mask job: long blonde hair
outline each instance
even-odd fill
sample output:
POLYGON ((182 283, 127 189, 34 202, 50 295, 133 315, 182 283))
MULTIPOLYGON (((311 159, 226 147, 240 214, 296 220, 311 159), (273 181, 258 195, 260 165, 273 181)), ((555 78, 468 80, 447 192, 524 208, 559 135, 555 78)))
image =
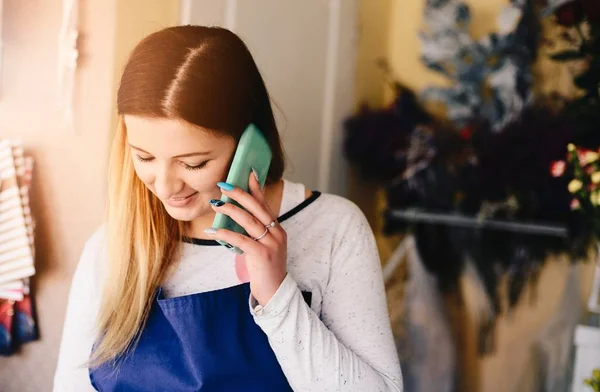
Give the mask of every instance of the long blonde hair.
POLYGON ((108 251, 107 256, 107 273, 103 288, 103 295, 97 323, 102 335, 92 357, 92 363, 98 364, 114 358, 125 351, 134 342, 135 334, 143 326, 156 290, 164 279, 168 268, 168 263, 175 255, 177 245, 183 234, 183 224, 170 217, 159 201, 135 175, 130 150, 127 146, 125 125, 121 116, 112 145, 109 166, 109 179, 106 225, 108 251))
POLYGON ((158 289, 166 277, 171 265, 178 257, 178 250, 185 232, 185 226, 168 215, 159 199, 153 195, 136 175, 127 141, 127 131, 123 116, 127 114, 180 119, 238 140, 246 125, 251 122, 261 129, 274 154, 267 180, 269 184, 280 179, 284 169, 283 153, 268 94, 262 78, 246 46, 236 35, 225 29, 194 26, 175 26, 152 34, 139 43, 133 51, 123 72, 117 98, 119 121, 110 152, 106 226, 107 240, 107 272, 97 322, 99 334, 89 365, 96 366, 117 358, 135 346, 147 319, 158 289))

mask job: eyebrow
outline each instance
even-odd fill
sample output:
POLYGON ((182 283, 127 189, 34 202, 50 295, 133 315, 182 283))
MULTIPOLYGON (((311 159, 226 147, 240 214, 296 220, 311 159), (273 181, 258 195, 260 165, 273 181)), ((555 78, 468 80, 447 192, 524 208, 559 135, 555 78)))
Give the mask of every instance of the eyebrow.
MULTIPOLYGON (((172 158, 181 158, 197 156, 201 156, 210 154, 211 153, 207 151, 205 152, 195 152, 187 153, 176 156, 172 158)), ((128 143, 130 147, 141 152, 151 155, 153 155, 144 150, 129 143, 128 143)))

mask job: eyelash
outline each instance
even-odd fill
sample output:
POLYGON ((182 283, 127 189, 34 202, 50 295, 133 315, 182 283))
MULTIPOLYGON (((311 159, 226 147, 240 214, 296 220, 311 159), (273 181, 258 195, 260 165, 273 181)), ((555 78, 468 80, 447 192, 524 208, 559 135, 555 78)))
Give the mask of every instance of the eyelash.
POLYGON ((185 169, 190 171, 199 170, 203 168, 207 165, 207 161, 195 166, 190 166, 186 164, 183 164, 185 169))
MULTIPOLYGON (((194 171, 195 170, 199 170, 203 168, 207 165, 208 161, 206 161, 196 166, 191 166, 186 164, 182 162, 181 163, 186 170, 194 171)), ((141 162, 149 162, 153 160, 155 158, 144 158, 139 155, 136 154, 136 158, 141 162)))
POLYGON ((141 162, 148 162, 153 160, 153 158, 144 158, 139 155, 136 154, 136 158, 141 162))

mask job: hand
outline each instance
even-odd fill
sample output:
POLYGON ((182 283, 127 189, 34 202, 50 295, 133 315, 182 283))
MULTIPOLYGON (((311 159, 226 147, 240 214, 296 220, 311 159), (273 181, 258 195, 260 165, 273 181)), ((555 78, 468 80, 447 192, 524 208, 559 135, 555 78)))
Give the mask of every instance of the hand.
POLYGON ((244 251, 252 295, 260 305, 265 306, 275 293, 286 276, 287 244, 287 233, 277 222, 274 227, 269 227, 267 233, 258 240, 254 240, 265 233, 266 226, 276 219, 265 200, 264 194, 255 176, 250 173, 249 186, 250 194, 239 188, 233 188, 228 184, 218 184, 225 195, 239 203, 245 210, 229 203, 222 204, 218 200, 211 203, 214 211, 227 215, 244 228, 250 237, 224 229, 206 229, 205 232, 216 239, 224 241, 244 251))

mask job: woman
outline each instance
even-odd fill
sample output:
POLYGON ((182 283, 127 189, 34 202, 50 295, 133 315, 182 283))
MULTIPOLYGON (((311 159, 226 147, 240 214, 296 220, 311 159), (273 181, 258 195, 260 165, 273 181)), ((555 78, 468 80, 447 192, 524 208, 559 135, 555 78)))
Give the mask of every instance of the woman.
POLYGON ((358 208, 342 198, 305 190, 303 185, 282 180, 284 158, 266 87, 247 48, 237 36, 226 29, 179 25, 148 36, 134 49, 122 75, 117 102, 120 122, 111 148, 107 223, 87 242, 73 280, 54 385, 56 391, 187 391, 401 391, 401 375, 388 317, 379 260, 372 232, 358 208), (262 131, 274 154, 264 190, 251 174, 249 194, 224 182, 241 132, 252 122, 262 131), (227 214, 245 228, 250 237, 223 230, 212 230, 211 224, 216 212, 227 214), (244 250, 240 256, 217 244, 218 238, 244 250), (222 193, 237 201, 244 209, 218 201, 222 193))

